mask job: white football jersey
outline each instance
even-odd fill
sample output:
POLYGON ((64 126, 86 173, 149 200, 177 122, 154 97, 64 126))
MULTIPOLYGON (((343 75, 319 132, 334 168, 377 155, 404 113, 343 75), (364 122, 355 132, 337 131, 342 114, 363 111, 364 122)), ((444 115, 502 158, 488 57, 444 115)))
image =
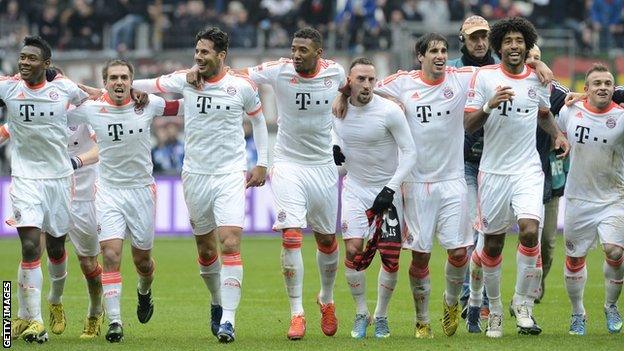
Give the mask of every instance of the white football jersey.
POLYGON ((275 91, 278 114, 278 129, 274 153, 274 160, 292 162, 307 165, 318 165, 333 164, 331 137, 332 119, 331 106, 340 89, 346 84, 346 80, 344 70, 340 64, 330 60, 320 59, 317 64, 317 72, 308 76, 296 73, 292 60, 283 58, 277 61, 267 62, 252 68, 248 69, 249 78, 257 84, 270 84, 275 91))
MULTIPOLYGON (((74 171, 75 186, 73 200, 78 201, 91 201, 95 200, 95 183, 97 176, 97 164, 90 164, 82 167, 74 171)), ((86 124, 79 124, 68 126, 68 150, 70 158, 87 152, 93 148, 96 144, 94 131, 86 124)))
POLYGON ((187 172, 203 174, 224 174, 247 170, 245 142, 242 125, 244 113, 251 118, 261 113, 262 109, 256 86, 246 77, 234 74, 229 72, 210 81, 205 82, 201 89, 197 89, 186 82, 186 71, 180 71, 154 79, 135 80, 133 84, 134 88, 153 93, 163 93, 170 92, 179 93, 184 96, 185 152, 183 170, 187 172))
POLYGON ((566 198, 595 202, 604 202, 623 201, 624 194, 624 109, 613 102, 606 111, 598 111, 585 101, 580 101, 569 107, 565 106, 561 109, 557 121, 560 128, 567 136, 571 147, 570 156, 570 169, 568 175, 564 194, 566 198))
POLYGON ((136 109, 134 102, 130 99, 120 106, 116 106, 106 92, 98 101, 89 101, 69 112, 70 122, 89 124, 95 132, 99 149, 99 182, 105 185, 116 187, 142 187, 154 183, 152 175, 153 166, 151 156, 151 125, 153 117, 163 115, 165 107, 165 100, 155 95, 149 95, 149 103, 142 109, 136 109))
POLYGON ((464 67, 459 69, 452 67, 447 67, 444 77, 434 82, 427 80, 421 71, 401 71, 378 82, 375 91, 394 97, 404 104, 409 125, 416 149, 416 164, 407 180, 413 182, 435 182, 456 179, 464 177, 464 160, 463 156, 464 138, 463 114, 469 83, 475 68, 471 67, 464 67))
POLYGON ((363 186, 380 187, 387 186, 394 190, 398 191, 402 182, 412 169, 415 162, 415 149, 406 118, 399 106, 390 100, 374 95, 372 100, 368 104, 358 107, 349 104, 346 116, 342 119, 334 118, 333 122, 335 135, 339 138, 341 150, 345 156, 345 165, 348 179, 353 180, 363 186), (401 151, 401 158, 400 163, 398 156, 399 147, 401 151))
POLYGON ((520 174, 531 168, 537 172, 541 171, 541 162, 536 147, 536 134, 538 111, 550 109, 550 86, 545 86, 540 83, 536 74, 529 66, 525 66, 522 73, 515 75, 505 71, 501 63, 482 67, 474 74, 470 86, 465 111, 472 112, 481 109, 495 94, 497 87, 510 86, 515 94, 513 100, 504 102, 491 112, 484 125, 484 146, 480 166, 481 171, 498 174, 520 174))
POLYGON ((13 145, 11 149, 11 167, 13 176, 35 179, 46 179, 67 177, 73 173, 67 149, 68 136, 67 131, 67 110, 70 105, 80 105, 88 96, 74 83, 66 78, 59 76, 51 82, 45 81, 36 86, 30 86, 18 76, 12 77, 0 77, 0 99, 4 100, 7 107, 7 121, 10 125, 13 145))

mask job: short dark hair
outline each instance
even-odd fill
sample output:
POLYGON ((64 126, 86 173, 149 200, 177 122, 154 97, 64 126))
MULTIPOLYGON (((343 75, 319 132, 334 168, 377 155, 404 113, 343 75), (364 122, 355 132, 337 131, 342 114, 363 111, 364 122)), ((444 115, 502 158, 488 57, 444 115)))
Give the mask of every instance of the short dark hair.
POLYGON ((217 27, 212 27, 199 31, 196 35, 195 40, 195 44, 203 39, 212 41, 215 52, 220 52, 222 51, 227 53, 229 44, 229 39, 228 34, 217 27))
POLYGON ((129 72, 132 77, 134 76, 134 69, 133 65, 129 62, 123 59, 111 59, 105 63, 105 65, 102 70, 102 77, 104 81, 106 81, 108 77, 108 69, 113 66, 124 66, 128 67, 129 72))
POLYGON ((355 66, 359 64, 362 65, 367 65, 374 66, 374 63, 369 58, 365 57, 358 57, 352 61, 350 66, 349 71, 355 66))
POLYGON ((415 49, 416 53, 424 56, 429 46, 433 42, 442 42, 448 50, 448 42, 446 38, 442 35, 437 33, 428 33, 419 37, 416 41, 415 45, 415 49))
POLYGON ((587 79, 591 73, 596 72, 610 72, 609 67, 602 63, 594 63, 587 71, 585 76, 585 80, 587 83, 587 79))
POLYGON ((43 60, 51 59, 51 47, 48 42, 39 36, 26 36, 23 41, 23 46, 31 46, 38 47, 41 51, 43 60))
POLYGON ((518 32, 522 34, 525 42, 526 52, 525 59, 529 52, 537 42, 538 35, 536 30, 532 23, 523 17, 509 17, 501 20, 495 23, 491 28, 489 35, 490 45, 500 60, 501 56, 500 50, 502 46, 502 42, 505 35, 510 32, 518 32))
POLYGON ((304 27, 304 28, 297 30, 294 34, 294 38, 296 38, 311 39, 313 43, 318 47, 316 48, 321 48, 322 46, 322 37, 319 31, 313 28, 309 27, 304 27))

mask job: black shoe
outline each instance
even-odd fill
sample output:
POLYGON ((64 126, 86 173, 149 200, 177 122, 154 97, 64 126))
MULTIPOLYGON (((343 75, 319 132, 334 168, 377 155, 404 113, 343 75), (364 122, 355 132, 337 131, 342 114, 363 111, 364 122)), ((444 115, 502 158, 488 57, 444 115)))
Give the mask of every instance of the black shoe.
POLYGON ((145 295, 140 294, 137 289, 138 302, 137 307, 137 316, 139 321, 144 324, 148 322, 151 318, 154 310, 154 306, 151 297, 151 290, 145 295))
POLYGON ((214 336, 217 336, 220 327, 220 323, 222 316, 223 310, 221 305, 212 305, 211 303, 211 331, 214 336))
POLYGON ((122 341, 123 337, 123 329, 120 323, 111 323, 108 330, 106 334, 106 340, 112 343, 116 343, 122 341))

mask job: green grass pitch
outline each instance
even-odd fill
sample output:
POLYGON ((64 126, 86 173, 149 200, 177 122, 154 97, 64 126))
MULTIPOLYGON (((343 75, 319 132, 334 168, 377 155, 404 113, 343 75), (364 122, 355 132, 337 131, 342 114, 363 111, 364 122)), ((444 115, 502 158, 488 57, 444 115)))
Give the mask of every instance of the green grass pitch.
MULTIPOLYGON (((343 259, 344 246, 341 244, 341 257, 335 292, 339 327, 337 335, 333 337, 324 337, 319 326, 320 315, 314 300, 320 286, 315 260, 315 245, 311 237, 307 235, 303 248, 305 267, 304 302, 307 318, 307 333, 303 341, 293 342, 286 339, 289 317, 288 302, 280 269, 280 239, 273 237, 244 237, 242 252, 245 270, 242 301, 237 314, 236 342, 232 344, 220 345, 210 332, 208 326, 209 294, 198 274, 194 241, 190 238, 157 238, 154 247, 156 267, 153 295, 155 299, 155 311, 150 323, 143 325, 136 319, 136 273, 131 262, 129 246, 125 246, 122 272, 123 282, 122 315, 124 322, 125 339, 121 344, 111 345, 103 337, 87 342, 79 340, 87 305, 86 287, 75 257, 70 254, 64 301, 68 322, 66 332, 59 336, 50 334, 50 341, 43 345, 29 345, 20 340, 13 340, 13 349, 62 350, 200 350, 213 349, 248 350, 447 350, 624 350, 624 335, 607 333, 602 307, 604 296, 602 272, 603 253, 594 249, 587 259, 589 276, 585 293, 585 301, 588 315, 587 336, 575 337, 568 335, 570 305, 563 284, 563 247, 559 235, 554 266, 548 278, 545 298, 535 309, 535 315, 544 331, 540 336, 521 336, 516 334, 514 321, 507 313, 504 320, 505 336, 498 340, 487 339, 484 334, 467 334, 462 320, 457 333, 452 337, 446 337, 441 330, 442 296, 444 281, 443 275, 445 254, 439 246, 435 246, 430 266, 432 285, 430 312, 435 339, 429 340, 418 340, 413 337, 414 311, 407 275, 410 253, 403 250, 398 285, 389 308, 389 319, 392 336, 384 340, 375 340, 371 326, 368 338, 360 341, 351 339, 350 332, 354 315, 354 304, 344 278, 343 259)), ((19 242, 16 238, 0 241, 0 278, 13 281, 13 317, 17 312, 15 276, 19 259, 19 242)), ((515 236, 510 236, 507 241, 504 256, 502 293, 506 305, 511 298, 515 279, 515 236)), ((376 295, 376 281, 379 264, 377 258, 367 273, 367 294, 370 312, 374 310, 376 295)), ((44 279, 44 297, 48 290, 46 267, 43 263, 44 279)), ((48 322, 47 307, 44 301, 44 321, 48 322)))

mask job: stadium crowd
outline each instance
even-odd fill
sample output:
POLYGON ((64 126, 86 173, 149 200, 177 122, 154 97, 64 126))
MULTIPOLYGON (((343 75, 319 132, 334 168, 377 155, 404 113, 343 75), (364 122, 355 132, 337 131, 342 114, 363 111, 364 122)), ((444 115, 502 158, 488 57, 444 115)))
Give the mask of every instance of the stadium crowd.
POLYGON ((161 43, 164 49, 191 47, 193 43, 178 39, 191 36, 207 24, 216 25, 230 32, 231 48, 251 48, 261 45, 268 47, 287 47, 294 31, 306 25, 316 28, 325 36, 330 32, 336 35, 336 48, 362 51, 388 48, 391 44, 391 28, 406 21, 424 22, 432 28, 441 24, 460 21, 469 13, 479 14, 488 20, 495 20, 514 15, 522 15, 532 20, 538 28, 558 28, 574 30, 583 52, 624 47, 624 21, 622 14, 624 2, 617 0, 530 0, 406 0, 264 0, 260 1, 242 0, 112 0, 46 0, 42 1, 2 0, 0 4, 0 49, 18 48, 20 39, 28 32, 38 33, 57 50, 95 50, 110 49, 122 51, 135 49, 135 33, 144 24, 150 28, 152 41, 161 43))

